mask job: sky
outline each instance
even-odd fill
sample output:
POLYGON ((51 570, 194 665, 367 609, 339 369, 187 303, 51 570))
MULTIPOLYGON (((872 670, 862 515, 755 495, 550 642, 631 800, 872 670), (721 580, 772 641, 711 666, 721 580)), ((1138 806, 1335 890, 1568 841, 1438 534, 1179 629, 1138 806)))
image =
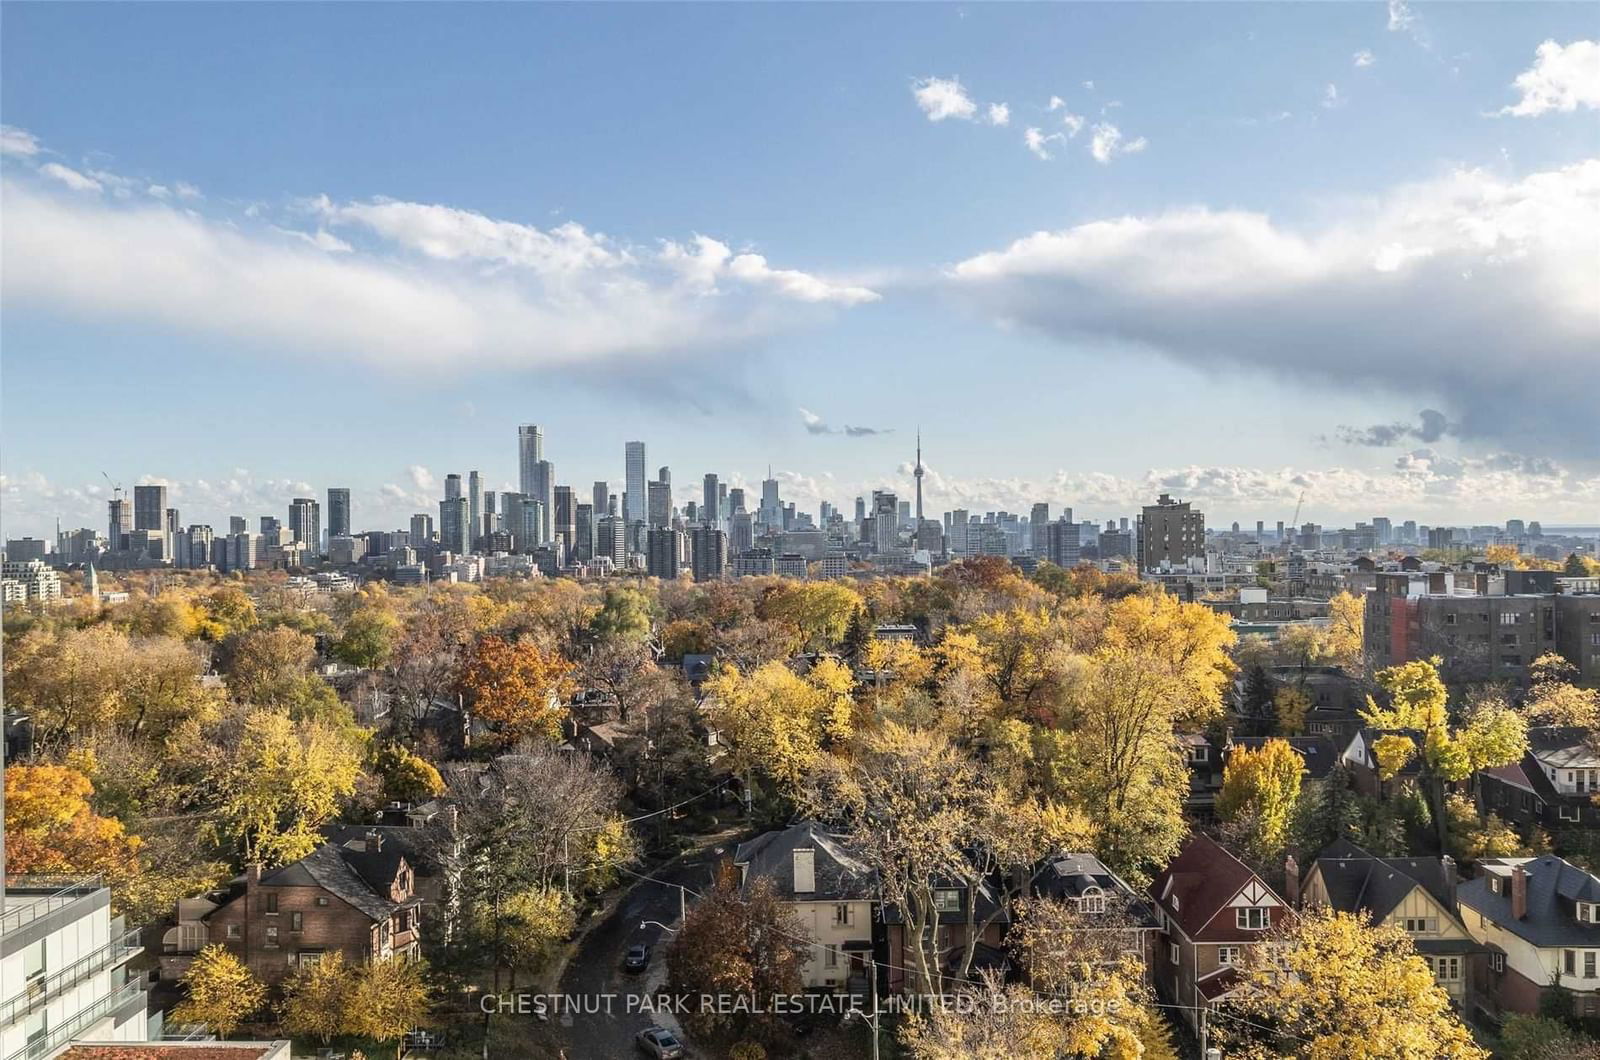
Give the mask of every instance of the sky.
POLYGON ((291 497, 349 486, 358 528, 402 528, 411 512, 436 511, 446 473, 482 470, 486 488, 515 489, 517 424, 539 423, 560 483, 622 482, 624 441, 645 440, 650 467, 671 466, 679 503, 697 498, 704 473, 756 489, 769 468, 804 511, 887 487, 909 498, 917 430, 922 432, 928 512, 1072 507, 1079 519, 1126 517, 1164 491, 1195 501, 1213 524, 1300 519, 1337 527, 1381 515, 1439 525, 1505 521, 1600 523, 1600 21, 1586 4, 1417 4, 384 5, 5 4, 0 10, 0 526, 8 537, 103 523, 112 483, 165 482, 185 524, 284 513, 291 497))

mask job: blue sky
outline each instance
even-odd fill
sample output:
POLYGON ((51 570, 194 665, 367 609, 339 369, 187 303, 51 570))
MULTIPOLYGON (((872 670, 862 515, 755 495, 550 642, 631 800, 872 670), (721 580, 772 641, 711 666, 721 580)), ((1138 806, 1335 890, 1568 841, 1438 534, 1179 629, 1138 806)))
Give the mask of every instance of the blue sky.
POLYGON ((1426 521, 1590 521, 1600 502, 1600 308, 1600 49, 1587 5, 1121 5, 16 5, 0 10, 0 110, 6 129, 3 354, 4 530, 10 534, 103 523, 104 481, 168 480, 187 523, 280 511, 298 490, 353 486, 359 525, 387 527, 434 505, 445 473, 479 468, 496 488, 512 483, 516 423, 540 422, 561 482, 621 481, 623 441, 643 437, 689 499, 703 472, 756 483, 770 462, 805 508, 883 486, 905 489, 914 431, 923 428, 933 508, 1022 509, 1036 499, 1111 518, 1162 488, 1195 498, 1218 521, 1287 518, 1303 488, 1307 516, 1332 525, 1380 513, 1426 521))

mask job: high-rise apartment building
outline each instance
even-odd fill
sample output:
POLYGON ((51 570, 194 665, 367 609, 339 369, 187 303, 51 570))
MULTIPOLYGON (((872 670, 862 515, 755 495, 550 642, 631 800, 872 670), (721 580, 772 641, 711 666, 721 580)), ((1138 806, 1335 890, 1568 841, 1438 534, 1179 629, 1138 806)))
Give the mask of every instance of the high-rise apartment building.
POLYGON ((679 560, 684 550, 683 531, 661 527, 652 527, 648 532, 646 553, 647 573, 651 576, 672 581, 678 577, 679 560))
POLYGON ((641 441, 630 441, 625 444, 625 484, 626 510, 622 513, 628 525, 645 522, 648 517, 647 504, 648 504, 645 443, 641 441))
POLYGON ((543 460, 542 431, 537 425, 525 424, 518 427, 519 490, 523 495, 538 496, 535 477, 537 465, 543 460))
POLYGON ((163 485, 135 485, 134 490, 134 519, 132 529, 165 531, 165 511, 167 507, 167 487, 163 485))
POLYGON ((769 467, 769 474, 762 484, 762 495, 758 515, 760 526, 781 529, 782 524, 782 503, 780 497, 778 480, 772 477, 769 467))
POLYGON ((1030 554, 1039 558, 1045 558, 1047 550, 1047 529, 1049 522, 1049 503, 1040 502, 1032 505, 1029 522, 1030 554))
POLYGON ((714 472, 704 475, 701 512, 701 521, 708 526, 720 526, 720 501, 718 477, 714 472))
POLYGON ((289 508, 288 528, 293 541, 304 545, 309 554, 318 555, 321 551, 321 533, 320 504, 313 498, 294 498, 289 508))
POLYGON ((1081 556, 1081 532, 1079 524, 1063 519, 1045 524, 1045 551, 1041 558, 1060 567, 1071 568, 1078 564, 1081 556))
POLYGON ((481 474, 476 470, 471 470, 468 476, 468 489, 467 494, 469 503, 468 542, 475 542, 483 532, 483 496, 481 474))
POLYGON ((460 498, 464 495, 461 476, 456 473, 451 473, 446 476, 444 488, 445 500, 452 500, 460 498))
POLYGON ((672 517, 671 487, 669 483, 660 481, 652 481, 647 484, 648 496, 648 524, 652 527, 664 527, 670 525, 672 517))
POLYGON ((729 523, 729 543, 732 554, 736 556, 754 548, 754 520, 750 512, 738 511, 732 514, 729 523))
POLYGON ((728 539, 724 532, 711 525, 699 525, 689 531, 690 539, 691 561, 694 579, 698 582, 720 579, 726 575, 728 564, 728 539))
POLYGON ((1163 563, 1174 566, 1184 564, 1190 557, 1203 555, 1205 550, 1205 529, 1203 513, 1193 510, 1189 502, 1180 502, 1162 493, 1156 504, 1144 506, 1139 519, 1136 536, 1137 559, 1140 570, 1146 571, 1160 568, 1163 563))
POLYGON ((125 539, 133 528, 133 506, 127 499, 115 497, 108 502, 108 548, 115 553, 126 549, 125 539))
POLYGON ((409 545, 415 549, 424 549, 431 545, 433 538, 434 530, 433 517, 426 513, 417 513, 410 518, 409 545))
POLYGON ((579 562, 588 562, 593 558, 595 545, 595 517, 593 504, 580 503, 575 506, 574 515, 575 540, 572 557, 579 562))
POLYGON ((350 489, 336 487, 327 489, 328 517, 328 537, 348 537, 352 534, 350 499, 350 489))
POLYGON ((555 486, 553 497, 553 535, 562 539, 566 551, 570 556, 576 544, 576 514, 572 489, 568 486, 555 486))
POLYGON ((594 481, 592 492, 592 505, 594 514, 597 519, 610 513, 610 500, 611 496, 608 481, 594 481))
POLYGON ((467 552, 471 546, 467 539, 469 523, 469 511, 467 498, 459 495, 453 497, 448 497, 440 502, 439 529, 441 550, 459 554, 467 552))
POLYGON ((595 550, 595 558, 609 558, 618 570, 623 567, 627 560, 627 525, 621 516, 608 515, 597 520, 597 536, 595 550))

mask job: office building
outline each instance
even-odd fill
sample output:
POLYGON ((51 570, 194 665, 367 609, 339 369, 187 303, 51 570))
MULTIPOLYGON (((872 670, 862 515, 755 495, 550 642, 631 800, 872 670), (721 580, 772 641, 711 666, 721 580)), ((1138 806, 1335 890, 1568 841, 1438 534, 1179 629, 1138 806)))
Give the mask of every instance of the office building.
POLYGON ((529 499, 539 505, 538 539, 538 544, 547 544, 552 540, 554 529, 554 501, 555 475, 552 462, 540 459, 535 466, 534 482, 535 488, 529 499))
POLYGON ((596 525, 597 529, 594 559, 607 558, 619 570, 625 567, 628 554, 628 544, 627 525, 621 516, 608 515, 597 520, 596 525))
POLYGON ((526 496, 538 496, 537 483, 537 465, 543 460, 542 431, 537 425, 525 424, 518 427, 518 445, 519 491, 526 496))
POLYGON ((577 561, 587 563, 593 558, 595 546, 595 519, 593 505, 580 503, 575 506, 574 517, 575 540, 572 557, 577 561))
POLYGON ((611 496, 608 483, 604 481, 595 481, 592 487, 592 505, 595 518, 611 514, 611 496))
POLYGON ((702 501, 700 516, 701 522, 708 526, 720 527, 720 501, 718 476, 712 472, 704 475, 702 501))
POLYGON ((308 553, 316 555, 321 553, 321 537, 320 504, 312 498, 295 498, 291 503, 289 510, 289 531, 294 542, 304 545, 308 553))
POLYGON ((647 484, 648 505, 648 525, 652 527, 664 527, 670 525, 672 513, 671 487, 669 482, 653 480, 647 484))
POLYGON ((48 554, 48 543, 42 539, 36 539, 29 537, 7 540, 5 558, 9 562, 27 562, 33 560, 44 561, 48 554))
POLYGON ((560 539, 568 556, 572 553, 576 544, 576 514, 572 489, 568 486, 555 486, 553 493, 553 536, 560 539))
POLYGON ((119 552, 126 548, 126 538, 133 528, 133 506, 127 499, 115 497, 108 502, 108 547, 110 551, 119 552))
POLYGON ((346 537, 352 534, 350 500, 350 489, 334 487, 327 490, 328 517, 328 537, 346 537))
POLYGON ((1049 503, 1033 503, 1030 513, 1029 524, 1030 545, 1029 550, 1031 555, 1041 558, 1045 557, 1047 552, 1047 527, 1049 523, 1049 503))
POLYGON ((1045 554, 1041 557, 1058 566, 1066 568, 1076 567, 1080 560, 1081 550, 1080 525, 1063 519, 1046 524, 1045 545, 1045 554))
POLYGON ((739 511, 732 514, 729 524, 730 549, 736 556, 753 548, 755 539, 755 526, 753 517, 749 512, 739 511))
POLYGON ((469 511, 467 498, 459 495, 452 497, 448 497, 439 503, 439 540, 441 550, 456 554, 467 552, 471 544, 467 540, 469 521, 469 511))
POLYGON ((1155 504, 1144 506, 1139 519, 1136 536, 1137 560, 1141 571, 1184 565, 1190 557, 1203 555, 1205 551, 1205 530, 1203 513, 1193 510, 1189 502, 1180 502, 1162 493, 1155 504))
POLYGON ((486 536, 493 533, 498 529, 497 500, 495 491, 485 491, 483 495, 483 502, 482 525, 479 532, 486 536))
POLYGON ((454 500, 463 496, 463 488, 461 476, 455 472, 446 475, 444 490, 446 500, 454 500))
POLYGON ((410 546, 417 549, 425 549, 432 544, 434 533, 434 526, 433 517, 426 513, 417 513, 410 518, 409 542, 410 546))
POLYGON ((775 572, 774 554, 770 548, 750 548, 734 554, 731 564, 731 573, 734 578, 765 576, 772 576, 775 572))
POLYGON ((645 443, 641 441, 630 441, 625 444, 625 498, 627 506, 622 515, 628 525, 645 522, 648 517, 647 506, 648 502, 645 443))
POLYGON ((758 522, 763 528, 782 529, 782 505, 779 494, 779 482, 772 476, 769 466, 769 474, 762 484, 762 495, 758 515, 758 522))
POLYGON ((165 531, 165 511, 167 507, 167 487, 163 485, 136 485, 134 489, 134 521, 132 529, 165 531))

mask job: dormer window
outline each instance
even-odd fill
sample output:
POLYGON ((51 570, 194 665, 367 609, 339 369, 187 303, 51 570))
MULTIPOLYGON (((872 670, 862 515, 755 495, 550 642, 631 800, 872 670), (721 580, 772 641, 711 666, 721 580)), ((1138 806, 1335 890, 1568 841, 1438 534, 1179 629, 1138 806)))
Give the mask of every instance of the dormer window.
POLYGON ((1188 760, 1192 763, 1205 763, 1209 761, 1209 746, 1205 745, 1192 745, 1188 747, 1188 760))
POLYGON ((1106 907, 1105 895, 1096 888, 1091 888, 1080 897, 1078 902, 1080 913, 1104 914, 1106 907))
POLYGON ((1577 902, 1576 907, 1576 914, 1578 921, 1585 923, 1600 923, 1600 904, 1588 902, 1577 902))
POLYGON ((1269 910, 1261 907, 1245 907, 1236 910, 1236 919, 1237 927, 1244 930, 1264 930, 1270 926, 1269 910))
POLYGON ((941 913, 948 913, 959 912, 961 907, 960 891, 955 889, 941 889, 935 891, 934 898, 935 909, 941 913))

